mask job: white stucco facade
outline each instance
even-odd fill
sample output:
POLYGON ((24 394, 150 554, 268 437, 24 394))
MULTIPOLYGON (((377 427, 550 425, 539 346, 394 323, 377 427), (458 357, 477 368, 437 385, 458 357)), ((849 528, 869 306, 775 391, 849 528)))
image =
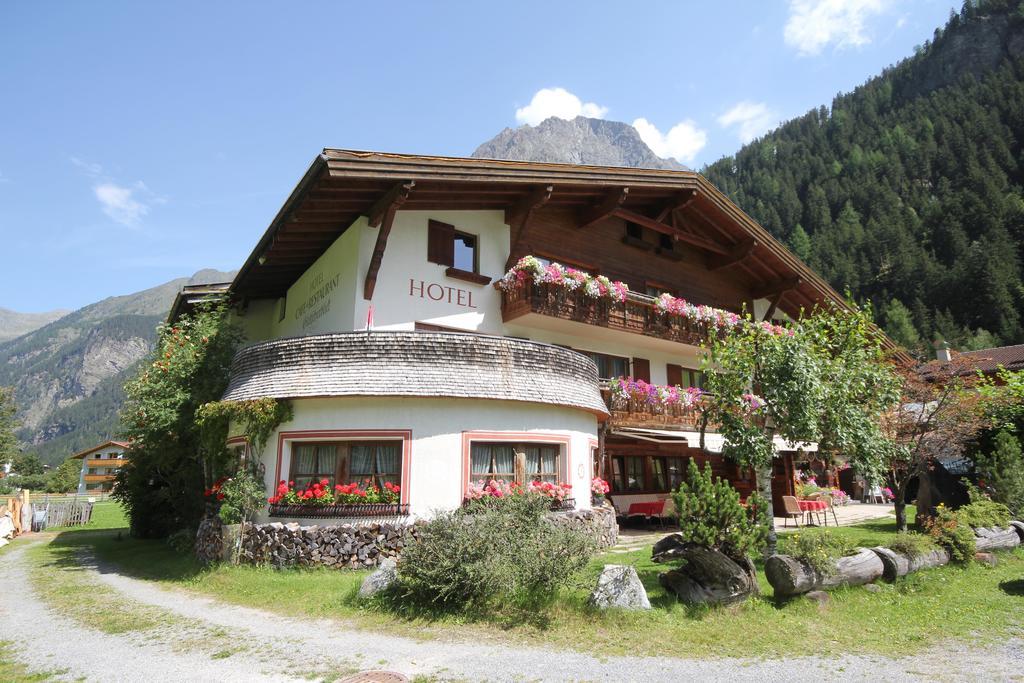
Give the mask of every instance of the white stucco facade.
POLYGON ((402 444, 402 502, 408 504, 411 517, 429 517, 434 511, 453 509, 462 503, 467 485, 473 479, 468 470, 468 450, 474 441, 553 444, 558 446, 560 480, 572 485, 578 509, 589 509, 592 450, 597 444, 597 416, 579 409, 499 400, 351 397, 351 398, 293 399, 294 419, 283 425, 271 436, 258 458, 263 467, 267 491, 273 491, 280 480, 290 480, 295 446, 304 442, 357 441, 361 440, 392 441, 402 444))

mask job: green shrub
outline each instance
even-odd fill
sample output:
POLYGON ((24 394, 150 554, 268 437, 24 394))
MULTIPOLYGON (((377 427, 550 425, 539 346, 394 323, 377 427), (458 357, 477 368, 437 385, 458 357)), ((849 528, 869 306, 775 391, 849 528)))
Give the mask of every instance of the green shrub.
POLYGON ((846 537, 834 535, 826 529, 816 529, 807 531, 793 533, 785 538, 783 542, 784 553, 806 563, 820 575, 824 577, 833 575, 836 571, 835 560, 856 553, 856 545, 846 537))
POLYGON ((236 524, 253 519, 256 514, 266 505, 266 492, 264 483, 249 471, 243 470, 231 478, 225 480, 218 490, 223 496, 218 514, 222 522, 226 524, 236 524))
POLYGON ((193 550, 195 542, 195 532, 190 529, 181 529, 169 535, 166 540, 167 544, 175 551, 181 554, 189 554, 193 550))
POLYGON ((421 528, 417 539, 404 549, 398 567, 398 580, 393 595, 417 608, 474 611, 494 609, 537 607, 551 600, 559 588, 566 585, 587 563, 594 548, 592 540, 583 532, 553 523, 547 517, 551 499, 540 495, 529 494, 504 498, 487 497, 463 509, 439 514, 421 528))
POLYGON ((1006 505, 984 498, 974 500, 969 504, 958 509, 955 514, 961 523, 973 528, 984 527, 1006 527, 1011 519, 1010 511, 1006 505))
POLYGON ((888 544, 889 548, 894 551, 913 559, 929 553, 937 548, 935 540, 928 535, 910 532, 896 534, 895 539, 888 544))
POLYGON ((993 500, 1005 504, 1013 515, 1024 516, 1024 454, 1019 440, 1010 431, 1002 430, 995 436, 992 452, 972 454, 979 476, 979 482, 991 492, 993 500))
POLYGON ((680 531, 687 540, 700 545, 718 550, 731 557, 742 558, 753 552, 760 552, 765 546, 767 538, 767 506, 761 496, 755 493, 748 498, 748 507, 741 506, 739 493, 728 482, 713 476, 710 464, 706 463, 703 472, 691 458, 687 470, 687 476, 673 496, 679 519, 680 531))
POLYGON ((925 530, 933 540, 948 551, 953 562, 966 563, 973 559, 976 549, 975 535, 970 526, 960 520, 958 513, 940 504, 936 509, 936 515, 925 522, 925 530))

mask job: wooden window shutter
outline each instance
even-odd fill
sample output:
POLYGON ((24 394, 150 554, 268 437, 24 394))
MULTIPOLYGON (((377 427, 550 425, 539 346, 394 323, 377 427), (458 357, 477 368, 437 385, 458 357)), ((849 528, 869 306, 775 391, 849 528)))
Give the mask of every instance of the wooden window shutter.
POLYGON ((637 380, 642 380, 646 382, 651 382, 650 367, 650 362, 648 359, 640 358, 632 358, 633 374, 633 378, 637 380))
POLYGON ((428 250, 427 261, 450 267, 454 266, 454 238, 455 230, 454 226, 429 219, 428 226, 428 250))
POLYGON ((671 386, 679 385, 683 385, 683 368, 679 365, 671 364, 667 364, 667 384, 671 386))

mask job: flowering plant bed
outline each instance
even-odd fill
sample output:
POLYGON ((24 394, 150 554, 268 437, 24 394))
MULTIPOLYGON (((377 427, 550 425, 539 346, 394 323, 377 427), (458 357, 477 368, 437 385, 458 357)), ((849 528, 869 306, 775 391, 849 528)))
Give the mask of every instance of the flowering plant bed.
POLYGON ((624 282, 610 280, 604 276, 594 276, 582 271, 556 263, 545 265, 534 256, 530 255, 521 258, 498 282, 498 287, 504 291, 509 291, 521 287, 528 279, 535 284, 549 284, 558 286, 570 292, 579 291, 591 298, 597 299, 602 298, 617 302, 624 302, 629 289, 624 282))
MULTIPOLYGON (((267 499, 273 516, 273 507, 301 508, 305 510, 313 510, 319 508, 360 508, 377 507, 392 508, 397 507, 402 487, 387 481, 381 489, 367 479, 361 487, 358 483, 335 484, 333 487, 329 478, 310 482, 305 488, 297 489, 294 481, 286 481, 282 479, 278 484, 278 489, 274 495, 267 499)), ((325 516, 343 516, 348 513, 333 513, 325 516)), ((371 512, 370 514, 390 514, 385 512, 371 512)))
POLYGON ((409 505, 394 503, 363 503, 361 504, 335 504, 318 506, 301 504, 270 504, 269 509, 269 517, 292 517, 317 519, 347 517, 362 517, 403 516, 409 514, 409 505))
POLYGON ((465 499, 465 503, 490 497, 499 498, 534 494, 538 494, 552 499, 551 510, 572 509, 575 505, 574 499, 570 497, 572 489, 571 484, 534 481, 529 482, 525 487, 517 482, 508 482, 494 479, 486 481, 480 480, 469 484, 465 499))

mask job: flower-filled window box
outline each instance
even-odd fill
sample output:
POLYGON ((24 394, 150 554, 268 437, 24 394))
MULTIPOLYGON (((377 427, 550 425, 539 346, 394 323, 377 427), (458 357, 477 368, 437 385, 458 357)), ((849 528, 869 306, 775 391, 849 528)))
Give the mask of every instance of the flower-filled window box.
POLYGON ((371 482, 331 485, 328 479, 323 478, 311 482, 304 488, 296 488, 294 482, 280 481, 275 494, 268 499, 270 517, 292 517, 315 518, 387 516, 408 514, 408 505, 400 503, 400 487, 389 482, 380 487, 371 482))
POLYGON ((525 486, 517 482, 512 482, 492 479, 485 481, 470 482, 463 504, 469 504, 473 501, 490 498, 500 498, 527 495, 541 495, 551 499, 551 507, 552 511, 575 509, 575 499, 571 497, 572 489, 571 484, 540 481, 531 481, 525 486))

